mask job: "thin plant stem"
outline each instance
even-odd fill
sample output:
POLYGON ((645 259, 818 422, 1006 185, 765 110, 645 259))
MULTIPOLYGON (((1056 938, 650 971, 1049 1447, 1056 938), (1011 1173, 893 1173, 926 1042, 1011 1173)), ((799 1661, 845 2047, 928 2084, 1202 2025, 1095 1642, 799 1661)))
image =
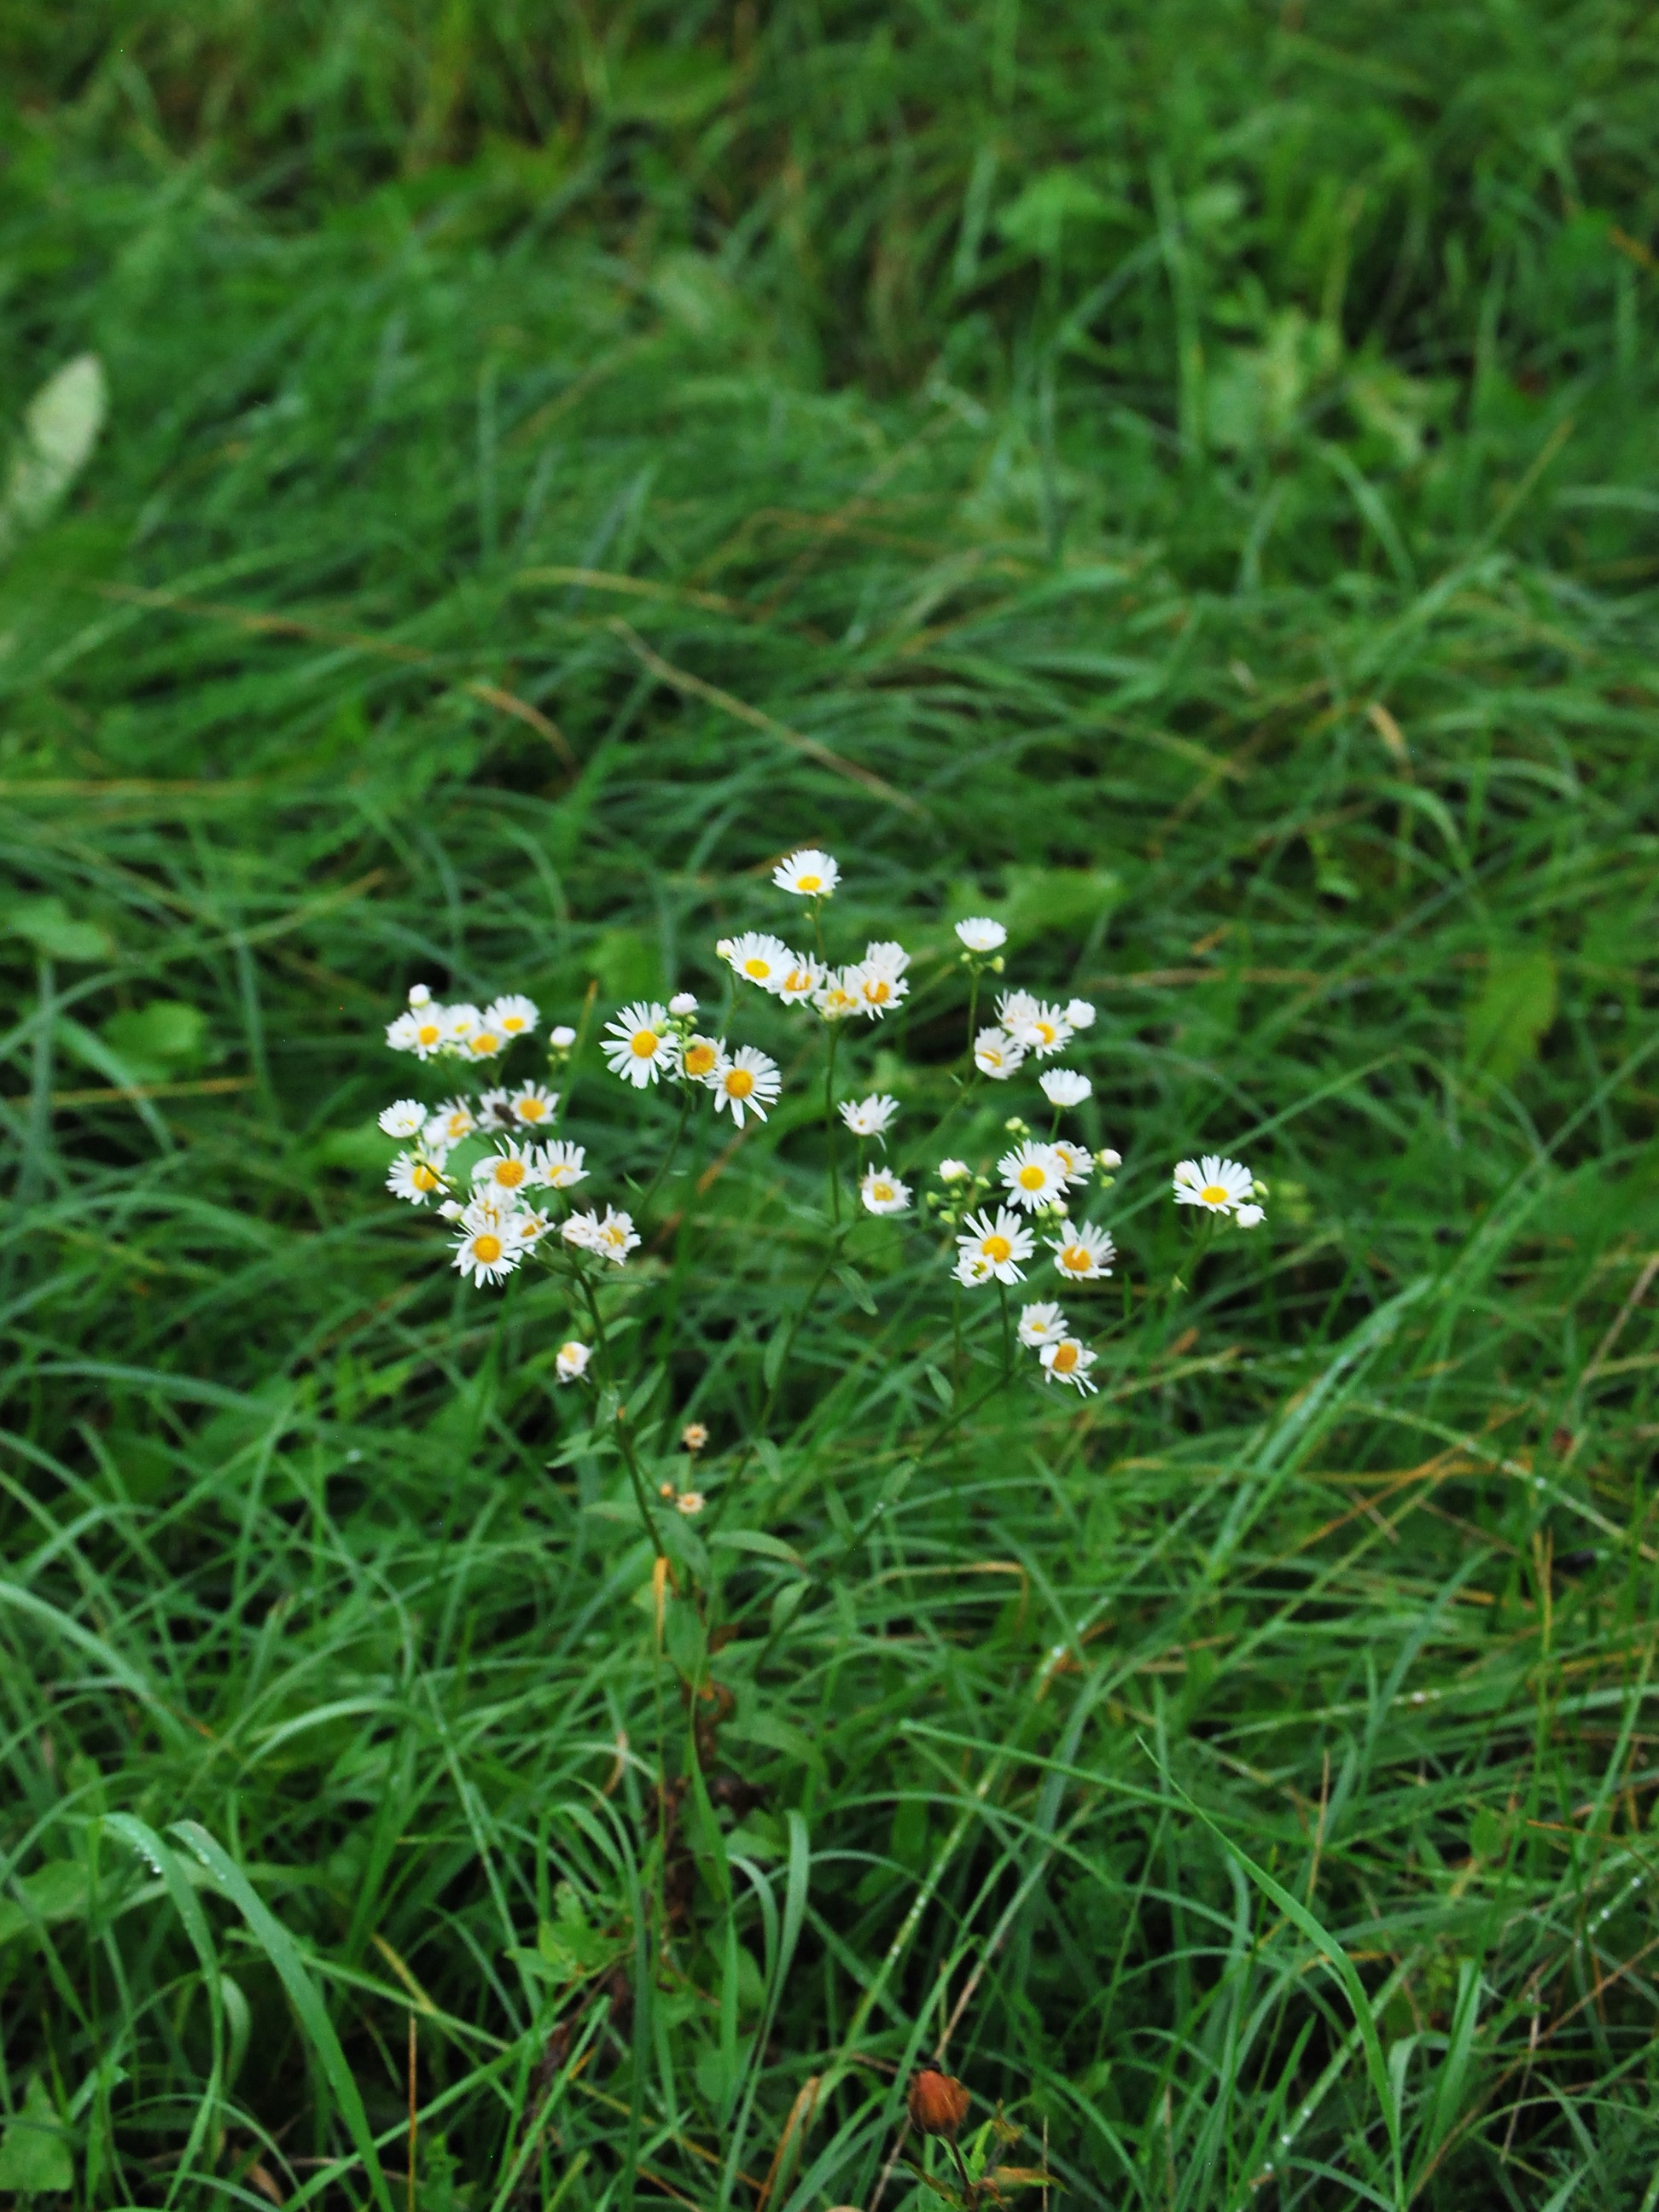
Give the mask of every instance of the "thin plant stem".
POLYGON ((607 1334, 592 1282, 579 1268, 574 1271, 593 1326, 604 1379, 617 1395, 617 1409, 613 1428, 654 1553, 659 1556, 665 1552, 659 1528, 627 1426, 626 1409, 617 1385, 607 1334))

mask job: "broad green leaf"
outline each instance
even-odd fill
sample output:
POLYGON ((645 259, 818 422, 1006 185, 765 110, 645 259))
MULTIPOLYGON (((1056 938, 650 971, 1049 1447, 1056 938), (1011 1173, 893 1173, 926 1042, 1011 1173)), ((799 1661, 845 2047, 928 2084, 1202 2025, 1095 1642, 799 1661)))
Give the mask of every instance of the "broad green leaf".
POLYGON ((201 1008, 186 1001, 158 999, 143 1006, 118 1012, 102 1024, 101 1033, 107 1044, 125 1062, 140 1081, 157 1080, 199 1063, 209 1024, 201 1008))
POLYGON ((0 1897, 0 1944, 32 1932, 42 1923, 50 1927, 85 1917, 88 1892, 87 1867, 79 1860, 59 1860, 48 1863, 15 1883, 27 1899, 27 1905, 10 1897, 0 1897))
POLYGON ((98 961, 111 957, 114 948, 106 931, 96 924, 72 918, 61 899, 51 896, 15 901, 0 911, 0 927, 9 934, 22 939, 43 957, 73 963, 98 961))
POLYGON ((1557 1005, 1557 974, 1553 958, 1546 949, 1534 948, 1492 953, 1483 985, 1465 1012, 1466 1062, 1472 1077, 1482 1085, 1509 1083, 1536 1054, 1540 1042, 1554 1019, 1557 1005))
POLYGON ((44 2081, 38 2075, 30 2080, 20 2108, 8 2122, 0 2142, 0 2191, 14 2192, 21 2197, 70 2191, 74 2186, 74 2171, 66 2131, 58 2118, 44 2081))

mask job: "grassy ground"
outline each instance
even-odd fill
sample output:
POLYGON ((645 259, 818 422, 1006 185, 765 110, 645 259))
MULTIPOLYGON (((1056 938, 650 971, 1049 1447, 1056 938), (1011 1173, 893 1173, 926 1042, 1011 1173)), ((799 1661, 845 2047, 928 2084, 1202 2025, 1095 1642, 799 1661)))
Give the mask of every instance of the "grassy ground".
MULTIPOLYGON (((110 421, 74 495, 0 565, 5 1321, 1 2185, 85 2204, 902 2206, 945 2201, 895 2156, 909 2068, 938 2050, 1071 2203, 1210 2212, 1251 2206, 1656 2207, 1654 1342, 1659 163, 1654 16, 1616 0, 1437 9, 799 5, 658 9, 151 6, 12 9, 0 27, 0 398, 9 435, 46 375, 88 347, 107 368, 110 421), (461 1293, 378 1184, 373 1114, 398 1086, 380 1031, 411 979, 468 996, 520 986, 558 1018, 647 989, 714 987, 714 938, 775 916, 769 858, 811 836, 848 868, 848 922, 931 952, 913 1018, 859 1046, 927 1160, 961 1006, 943 951, 960 912, 1004 915, 1019 978, 1094 996, 1095 1139, 1123 1152, 1097 1399, 995 1390, 994 1329, 957 1354, 936 1240, 869 1223, 822 1283, 822 1144, 787 1107, 707 1182, 699 1223, 619 1285, 652 1450, 695 1413, 714 1434, 703 1479, 748 1547, 690 1547, 719 1636, 653 1609, 650 1549, 550 1368, 568 1311, 551 1281, 461 1293), (1271 1223, 1172 1306, 1169 1163, 1200 1143, 1242 1151, 1273 1186, 1271 1223)), ((666 1133, 586 1062, 573 1133, 648 1182, 666 1133)))

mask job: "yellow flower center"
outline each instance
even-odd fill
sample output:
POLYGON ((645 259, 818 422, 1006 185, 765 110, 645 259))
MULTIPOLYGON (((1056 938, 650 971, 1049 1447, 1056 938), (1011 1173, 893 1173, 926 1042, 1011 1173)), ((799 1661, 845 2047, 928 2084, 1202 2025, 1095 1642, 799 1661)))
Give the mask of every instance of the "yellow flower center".
POLYGON ((1018 1170, 1018 1182, 1022 1188, 1030 1191, 1036 1191, 1042 1188, 1047 1179, 1044 1170, 1037 1164, 1028 1164, 1018 1170))
POLYGON ((1041 1044, 1052 1044, 1055 1038, 1055 1032, 1053 1025, 1046 1022, 1039 1020, 1031 1024, 1041 1044))
POLYGON ((549 1179, 554 1188, 563 1188, 571 1179, 572 1171, 568 1166, 560 1163, 549 1171, 549 1179))
POLYGON ((744 963, 744 971, 751 980, 763 981, 771 973, 770 962, 759 957, 752 957, 744 963))
POLYGON ((486 1265, 493 1264, 501 1259, 503 1249, 500 1238, 492 1233, 484 1232, 474 1238, 472 1249, 475 1259, 486 1265))
POLYGON ((1211 1206, 1219 1206, 1230 1201, 1231 1194, 1226 1187, 1217 1183, 1212 1183, 1203 1187, 1199 1194, 1202 1202, 1211 1206))
POLYGON ((611 1246, 620 1246, 625 1243, 624 1232, 618 1227, 613 1225, 604 1228, 600 1232, 602 1241, 611 1246))
POLYGON ((786 993, 802 994, 811 988, 811 980, 810 971, 798 968, 791 970, 782 987, 786 993))
POLYGON ((501 1024, 502 1029, 510 1034, 515 1034, 524 1030, 526 1024, 524 1018, 514 1013, 507 1015, 503 1019, 501 1024))
POLYGON ((979 1057, 984 1065, 990 1067, 1001 1066, 1003 1056, 999 1049, 992 1045, 981 1048, 979 1057))
POLYGON ((817 873, 802 873, 796 878, 797 889, 807 893, 817 892, 822 887, 822 878, 817 873))
POLYGON ((981 1249, 984 1256, 994 1264, 1000 1264, 1008 1261, 1012 1255, 1012 1244, 1009 1239, 999 1234, 994 1234, 982 1240, 981 1249))
POLYGON ((893 1185, 884 1182, 877 1182, 871 1186, 872 1197, 878 1203, 884 1203, 891 1201, 895 1195, 893 1185))
POLYGON ((641 1030, 635 1033, 630 1042, 630 1050, 635 1056, 642 1060, 649 1059, 656 1054, 660 1040, 653 1030, 641 1030))
POLYGON ((1060 1252, 1059 1257, 1060 1267, 1069 1272, 1082 1273, 1089 1273, 1091 1264, 1090 1253, 1085 1247, 1075 1243, 1066 1246, 1060 1252))
POLYGON ((1056 1346, 1051 1364, 1054 1371, 1063 1374, 1073 1372, 1077 1365, 1079 1347, 1073 1342, 1064 1341, 1056 1346))
POLYGON ((470 1049, 474 1055, 481 1057, 492 1056, 501 1048, 501 1040, 494 1031, 482 1030, 474 1035, 468 1042, 470 1049))
POLYGON ((416 1033, 417 1042, 424 1046, 433 1046, 441 1041, 441 1029, 434 1023, 428 1022, 419 1025, 416 1033))
POLYGON ((560 1357, 568 1364, 573 1365, 580 1364, 585 1347, 573 1341, 565 1343, 561 1348, 560 1357))
POLYGON ((717 1055, 714 1047, 707 1043, 699 1043, 690 1047, 684 1054, 684 1065, 686 1073, 695 1078, 705 1077, 714 1066, 717 1055))
POLYGON ((738 1099, 747 1098, 754 1092, 756 1079, 750 1071, 741 1067, 734 1067, 728 1072, 725 1079, 725 1091, 729 1097, 738 1099))
POLYGON ((534 1097, 527 1097, 514 1102, 514 1112, 521 1121, 533 1123, 544 1118, 547 1111, 544 1102, 534 1097))
POLYGON ((892 996, 892 986, 885 978, 877 977, 866 980, 863 987, 864 997, 868 1003, 875 1005, 885 1004, 892 996))
POLYGON ((424 1194, 438 1188, 439 1177, 431 1168, 423 1164, 416 1164, 412 1169, 410 1179, 415 1188, 424 1194))
POLYGON ((514 1188, 524 1181, 526 1171, 524 1163, 515 1158, 502 1158, 495 1168, 494 1173, 494 1180, 503 1188, 514 1188))

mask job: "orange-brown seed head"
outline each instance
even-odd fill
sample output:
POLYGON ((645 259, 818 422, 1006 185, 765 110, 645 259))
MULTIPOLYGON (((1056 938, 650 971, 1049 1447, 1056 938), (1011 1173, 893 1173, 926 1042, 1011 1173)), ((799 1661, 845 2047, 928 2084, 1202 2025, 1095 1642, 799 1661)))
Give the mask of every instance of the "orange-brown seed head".
POLYGON ((915 2075, 908 2094, 907 2105, 913 2123, 921 2133, 954 2139, 969 2112, 969 2095, 963 2082, 929 2065, 915 2075))

